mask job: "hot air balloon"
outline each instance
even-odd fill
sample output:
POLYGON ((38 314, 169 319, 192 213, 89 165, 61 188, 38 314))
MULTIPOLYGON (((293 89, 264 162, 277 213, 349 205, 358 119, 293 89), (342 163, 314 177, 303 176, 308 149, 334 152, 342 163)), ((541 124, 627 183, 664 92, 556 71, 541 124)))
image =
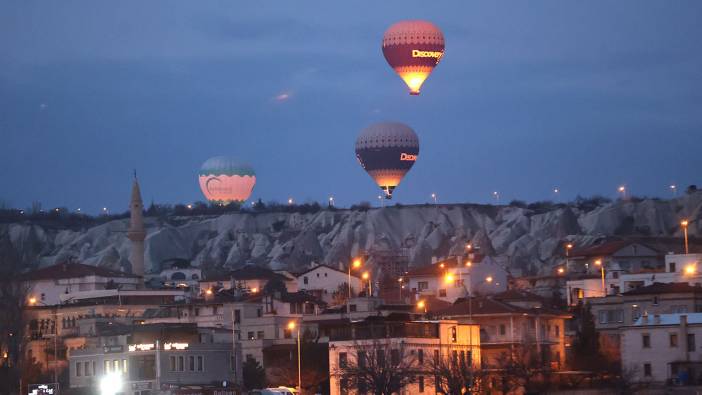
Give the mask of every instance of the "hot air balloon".
POLYGON ((387 62, 404 81, 409 88, 411 95, 419 95, 421 86, 442 58, 444 54, 444 39, 443 34, 439 28, 428 21, 416 20, 406 20, 394 24, 388 28, 383 37, 382 49, 387 62))
POLYGON ((202 191, 207 200, 218 203, 228 204, 232 202, 242 202, 249 198, 256 182, 256 177, 253 168, 246 164, 239 163, 232 158, 223 156, 219 156, 208 159, 202 166, 199 171, 199 183, 202 191))
POLYGON ((405 124, 393 122, 375 123, 364 129, 356 139, 355 151, 358 161, 384 192, 386 199, 391 199, 394 190, 414 164, 418 156, 419 150, 419 141, 415 132, 405 124))

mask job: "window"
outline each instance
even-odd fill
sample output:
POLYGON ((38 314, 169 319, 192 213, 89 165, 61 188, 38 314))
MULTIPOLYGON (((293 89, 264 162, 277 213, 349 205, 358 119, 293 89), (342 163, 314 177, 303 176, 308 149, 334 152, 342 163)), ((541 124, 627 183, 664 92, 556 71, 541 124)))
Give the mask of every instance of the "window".
MULTIPOLYGON (((284 338, 288 339, 292 338, 292 330, 285 328, 284 331, 284 338)), ((252 334, 254 333, 252 332, 251 332, 252 334)))
POLYGON ((264 331, 258 331, 257 334, 257 338, 260 339, 264 339, 265 335, 264 337, 264 331))
POLYGON ((96 361, 92 361, 91 366, 92 364, 92 375, 98 375, 98 373, 96 369, 96 361))
POLYGON ((643 364, 644 376, 647 377, 651 377, 652 375, 652 368, 650 363, 645 363, 643 364))
MULTIPOLYGON (((248 333, 247 331, 247 339, 251 340, 255 340, 254 333, 253 331, 249 331, 248 333)), ((289 338, 287 335, 286 338, 289 338)))
POLYGON ((687 350, 688 352, 692 352, 695 351, 696 347, 695 342, 695 334, 687 334, 687 350))
POLYGON ((75 366, 76 368, 76 376, 78 377, 82 376, 82 363, 80 362, 76 362, 75 366))
POLYGON ((418 362, 420 365, 424 363, 424 354, 423 349, 419 349, 418 352, 418 362))
POLYGON ((678 339, 677 334, 671 334, 673 333, 669 334, 669 344, 671 348, 678 347, 678 339))
POLYGON ((457 341, 457 329, 455 326, 451 328, 451 341, 454 343, 458 342, 457 341))
POLYGON ((170 363, 169 370, 172 371, 176 371, 176 357, 174 356, 170 356, 170 363))
POLYGON ((423 376, 419 376, 418 381, 418 390, 420 393, 424 392, 425 385, 424 384, 424 378, 423 376))
POLYGON ((195 308, 194 313, 195 311, 195 316, 199 316, 200 314, 200 310, 199 308, 195 308))
POLYGON ((674 262, 669 262, 669 272, 675 272, 676 270, 676 263, 674 262))
POLYGON ((658 296, 654 296, 652 302, 653 305, 658 305, 659 300, 658 296))
POLYGON ((202 356, 197 356, 197 371, 200 372, 204 371, 204 357, 202 356))
POLYGON ((357 306, 354 304, 352 304, 348 307, 350 308, 350 312, 356 312, 357 310, 357 306))
POLYGON ((124 359, 122 361, 122 370, 125 374, 126 373, 128 372, 127 367, 127 361, 128 360, 124 359))
POLYGON ((645 348, 650 348, 650 335, 648 334, 642 334, 642 347, 645 348))
POLYGON ((241 311, 238 309, 234 311, 234 323, 240 323, 241 321, 241 311))
POLYGON ((465 365, 466 359, 465 360, 466 354, 465 356, 465 351, 462 350, 460 353, 460 360, 461 364, 465 365))
POLYGON ((434 350, 434 359, 435 363, 438 363, 439 359, 439 350, 434 350))
POLYGON ((555 325, 554 327, 555 331, 555 336, 558 337, 560 336, 560 327, 559 325, 555 325))
POLYGON ((103 363, 103 373, 105 374, 110 372, 110 361, 108 360, 104 360, 103 363))
POLYGON ((188 359, 189 371, 195 371, 195 356, 189 356, 188 359))
POLYGON ((89 376, 93 375, 90 373, 92 373, 90 369, 90 362, 85 362, 84 365, 84 374, 85 376, 89 376))
POLYGON ((182 372, 183 370, 184 372, 184 356, 178 356, 178 368, 177 370, 182 372))
POLYGON ((452 361, 453 365, 457 365, 458 363, 458 353, 455 349, 452 353, 452 361))
POLYGON ((506 334, 506 326, 504 324, 500 324, 499 327, 499 334, 503 336, 506 334))
POLYGON ((306 275, 303 279, 303 283, 306 285, 308 285, 309 281, 307 276, 306 275))
POLYGON ((378 366, 384 366, 385 364, 385 354, 384 350, 380 349, 378 350, 377 351, 377 362, 378 366))
POLYGON ((446 289, 440 289, 439 292, 439 297, 446 297, 447 293, 446 289))
POLYGON ((327 277, 328 275, 329 274, 325 272, 324 275, 324 277, 327 277))
POLYGON ((417 287, 418 291, 420 291, 428 289, 428 281, 421 281, 417 283, 417 287))
POLYGON ((259 308, 257 310, 257 317, 260 317, 258 318, 262 317, 262 310, 263 309, 259 308))
POLYGON ((357 363, 358 367, 362 369, 365 368, 366 364, 366 352, 364 351, 358 351, 357 356, 357 363))
POLYGON ((343 352, 340 352, 338 356, 339 360, 338 362, 339 368, 344 369, 348 367, 347 353, 343 352))
POLYGON ((398 349, 392 349, 391 352, 391 364, 394 366, 399 365, 400 361, 400 353, 398 349))

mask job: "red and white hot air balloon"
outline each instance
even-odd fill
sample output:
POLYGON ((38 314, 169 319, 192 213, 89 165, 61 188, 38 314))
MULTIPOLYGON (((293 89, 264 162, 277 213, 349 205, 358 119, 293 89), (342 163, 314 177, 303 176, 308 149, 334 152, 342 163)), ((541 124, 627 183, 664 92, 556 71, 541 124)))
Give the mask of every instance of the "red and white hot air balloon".
POLYGON ((442 58, 444 54, 445 43, 443 34, 439 28, 430 22, 421 20, 404 20, 396 23, 389 27, 383 37, 382 49, 387 62, 404 81, 409 88, 411 95, 419 95, 421 86, 442 58))

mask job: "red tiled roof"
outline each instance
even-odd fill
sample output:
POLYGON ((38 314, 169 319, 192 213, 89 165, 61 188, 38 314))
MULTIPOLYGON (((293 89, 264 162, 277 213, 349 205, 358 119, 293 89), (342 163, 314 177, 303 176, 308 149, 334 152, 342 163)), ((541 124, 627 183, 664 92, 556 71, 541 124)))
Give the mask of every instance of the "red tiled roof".
POLYGON ((470 314, 472 309, 472 315, 520 314, 521 315, 544 315, 567 316, 568 314, 562 311, 546 307, 541 307, 527 308, 521 307, 488 297, 480 297, 472 299, 472 307, 468 300, 462 300, 448 308, 434 313, 447 317, 456 316, 466 316, 470 314))
POLYGON ((53 279, 78 278, 90 276, 112 277, 129 278, 138 278, 139 276, 129 273, 117 271, 95 266, 78 263, 61 263, 55 265, 28 272, 23 275, 23 279, 29 281, 33 281, 53 279))

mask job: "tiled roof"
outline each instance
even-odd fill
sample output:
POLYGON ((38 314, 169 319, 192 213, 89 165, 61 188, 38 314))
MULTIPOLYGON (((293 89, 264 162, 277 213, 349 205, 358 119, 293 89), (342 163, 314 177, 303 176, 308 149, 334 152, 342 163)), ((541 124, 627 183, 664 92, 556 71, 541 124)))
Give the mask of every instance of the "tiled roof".
POLYGON ((472 307, 469 301, 463 299, 457 302, 449 308, 434 312, 442 316, 466 316, 470 314, 472 309, 472 315, 518 314, 537 315, 546 315, 567 316, 568 314, 562 311, 546 307, 539 307, 527 308, 521 307, 488 297, 478 297, 472 299, 472 307))
POLYGON ((491 297, 496 300, 508 302, 511 301, 520 301, 541 302, 545 302, 544 298, 540 296, 530 292, 523 290, 515 289, 511 289, 492 295, 491 297))
POLYGON ((688 283, 662 283, 656 282, 647 286, 637 288, 623 293, 622 295, 628 296, 637 295, 650 295, 659 294, 682 293, 702 293, 702 287, 692 286, 688 283))
POLYGON ((78 278, 90 276, 112 277, 129 278, 138 278, 139 276, 125 272, 117 271, 95 266, 77 263, 61 263, 52 266, 28 272, 23 275, 23 279, 29 281, 33 281, 55 279, 78 278))
MULTIPOLYGON (((300 277, 321 267, 325 268, 342 273, 343 274, 348 275, 348 272, 340 270, 331 266, 324 264, 319 264, 309 269, 298 274, 294 275, 299 278, 300 277)), ((359 278, 359 276, 357 272, 352 271, 350 276, 354 277, 359 278)))

